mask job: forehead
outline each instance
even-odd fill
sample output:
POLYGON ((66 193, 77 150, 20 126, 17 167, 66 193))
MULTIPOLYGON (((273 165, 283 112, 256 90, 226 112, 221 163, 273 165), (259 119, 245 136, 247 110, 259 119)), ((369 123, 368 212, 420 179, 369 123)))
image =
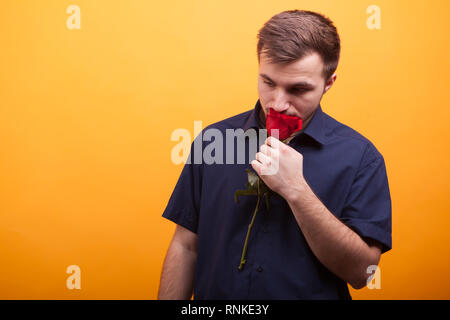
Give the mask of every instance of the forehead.
POLYGON ((315 84, 323 81, 322 70, 323 72, 323 61, 317 53, 312 53, 298 60, 286 64, 271 64, 265 53, 261 53, 260 59, 259 72, 267 75, 274 81, 287 85, 293 82, 302 81, 306 81, 315 84))

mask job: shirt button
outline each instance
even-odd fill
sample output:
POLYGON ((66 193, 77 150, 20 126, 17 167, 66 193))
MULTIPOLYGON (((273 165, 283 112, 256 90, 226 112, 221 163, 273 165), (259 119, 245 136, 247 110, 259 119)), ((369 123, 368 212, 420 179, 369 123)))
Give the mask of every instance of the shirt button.
POLYGON ((264 227, 263 230, 264 233, 268 233, 268 231, 267 227, 264 227))
POLYGON ((262 272, 263 270, 263 269, 260 265, 257 270, 258 272, 262 272))

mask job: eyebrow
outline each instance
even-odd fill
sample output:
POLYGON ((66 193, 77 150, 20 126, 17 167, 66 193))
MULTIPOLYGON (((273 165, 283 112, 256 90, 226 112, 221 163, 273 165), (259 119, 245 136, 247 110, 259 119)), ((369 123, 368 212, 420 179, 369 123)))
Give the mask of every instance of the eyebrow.
MULTIPOLYGON (((289 86, 293 88, 295 87, 299 87, 307 89, 314 89, 314 85, 307 82, 301 81, 299 82, 297 82, 289 86)), ((260 76, 271 82, 275 83, 268 75, 261 73, 260 76)))

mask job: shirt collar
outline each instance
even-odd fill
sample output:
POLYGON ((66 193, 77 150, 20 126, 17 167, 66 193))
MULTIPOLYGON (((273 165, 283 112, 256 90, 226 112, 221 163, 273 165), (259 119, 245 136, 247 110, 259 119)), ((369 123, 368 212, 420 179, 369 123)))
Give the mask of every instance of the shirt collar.
POLYGON ((263 127, 260 122, 259 115, 262 109, 260 102, 260 100, 258 99, 253 110, 252 110, 243 127, 243 130, 246 131, 251 128, 262 129, 263 127))
MULTIPOLYGON (((323 145, 325 144, 325 115, 322 109, 320 103, 311 120, 303 131, 303 133, 309 136, 319 143, 323 145)), ((252 110, 243 127, 244 132, 245 131, 251 128, 262 129, 263 127, 260 122, 259 117, 259 113, 262 107, 261 108, 260 100, 258 99, 253 110, 252 110)), ((297 136, 292 139, 294 140, 299 136, 297 136)))
POLYGON ((311 120, 306 127, 303 132, 305 134, 309 136, 322 145, 326 144, 325 143, 325 131, 326 127, 325 122, 325 114, 322 109, 320 104, 319 104, 311 120))

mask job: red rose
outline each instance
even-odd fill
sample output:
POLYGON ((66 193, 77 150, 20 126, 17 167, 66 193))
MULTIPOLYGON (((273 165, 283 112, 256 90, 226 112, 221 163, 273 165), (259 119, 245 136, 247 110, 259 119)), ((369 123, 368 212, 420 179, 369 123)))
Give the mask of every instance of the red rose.
MULTIPOLYGON (((246 255, 250 233, 254 223, 256 215, 259 209, 259 205, 262 198, 265 198, 268 211, 269 209, 269 198, 271 191, 254 171, 247 169, 248 181, 246 184, 247 189, 239 190, 235 190, 234 199, 237 204, 238 200, 238 196, 245 195, 257 195, 257 201, 251 221, 248 227, 247 234, 245 240, 240 263, 238 269, 242 270, 246 262, 246 255)), ((282 141, 290 137, 293 133, 302 129, 302 118, 295 116, 289 116, 278 112, 270 108, 266 118, 266 128, 270 137, 272 134, 272 130, 277 129, 279 130, 279 135, 278 139, 282 141)))
POLYGON ((266 117, 266 127, 268 132, 268 136, 272 136, 272 129, 279 129, 279 135, 278 140, 284 140, 289 137, 295 132, 302 129, 302 118, 295 116, 291 116, 280 113, 271 108, 270 108, 268 113, 266 117))

